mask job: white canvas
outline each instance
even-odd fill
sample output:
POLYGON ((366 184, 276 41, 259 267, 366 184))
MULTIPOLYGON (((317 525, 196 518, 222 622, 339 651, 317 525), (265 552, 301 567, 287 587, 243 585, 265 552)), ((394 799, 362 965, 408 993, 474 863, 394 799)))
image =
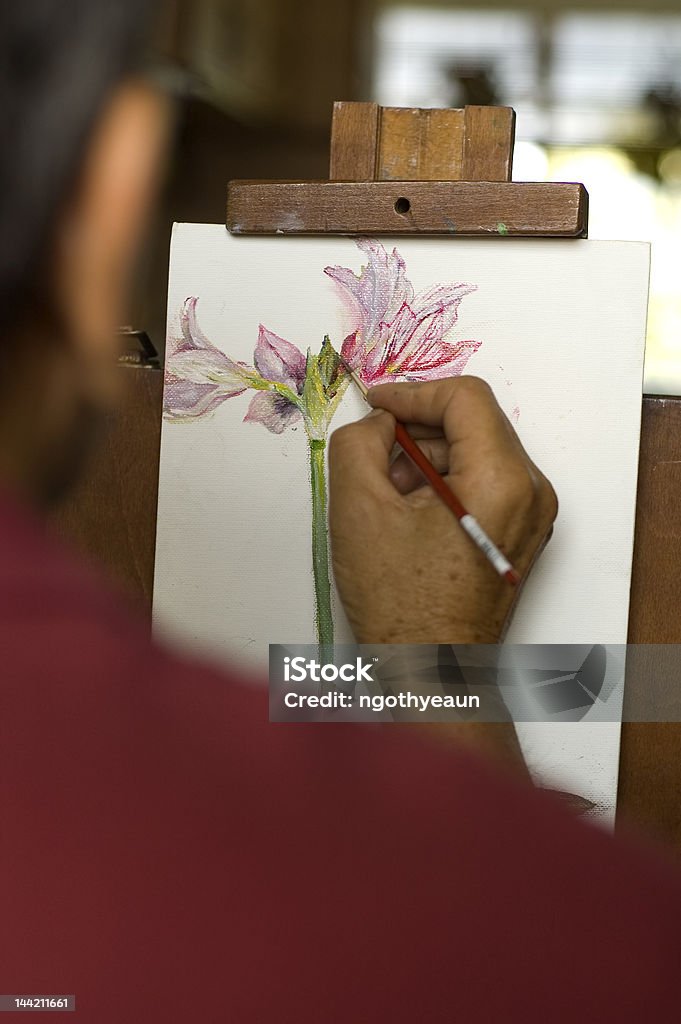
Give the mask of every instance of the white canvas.
MULTIPOLYGON (((650 252, 648 244, 626 242, 418 239, 380 239, 388 260, 397 248, 417 300, 436 285, 471 284, 459 302, 448 342, 465 354, 461 368, 488 380, 513 422, 527 451, 555 485, 561 507, 553 538, 524 591, 508 640, 519 643, 615 644, 626 643, 641 407, 641 393, 650 252)), ((313 643, 316 639, 310 527, 309 461, 304 423, 291 423, 279 434, 243 418, 257 392, 250 389, 225 399, 213 396, 211 413, 163 423, 154 612, 157 631, 199 653, 264 671, 269 643, 313 643)), ((168 341, 170 356, 184 345, 180 319, 189 298, 199 337, 237 362, 253 367, 260 326, 304 352, 319 352, 326 334, 337 349, 355 324, 341 287, 323 270, 339 266, 359 276, 369 257, 352 238, 234 238, 220 225, 181 225, 173 233, 168 306, 168 341)), ((520 734, 532 766, 542 778, 588 796, 606 819, 614 809, 619 739, 617 724, 523 726, 520 734)), ((355 389, 348 388, 333 415, 331 430, 367 412, 355 389)), ((353 639, 334 593, 335 640, 353 639)), ((212 380, 226 378, 223 365, 212 380)))

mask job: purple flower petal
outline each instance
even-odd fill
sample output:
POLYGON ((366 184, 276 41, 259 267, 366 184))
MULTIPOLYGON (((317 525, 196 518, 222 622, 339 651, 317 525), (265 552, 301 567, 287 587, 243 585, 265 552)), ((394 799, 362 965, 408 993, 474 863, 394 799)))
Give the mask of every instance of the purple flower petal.
POLYGON ((209 340, 203 333, 198 324, 196 314, 196 309, 198 302, 198 297, 190 297, 185 301, 181 315, 180 322, 184 340, 186 346, 192 348, 219 351, 209 340))
POLYGON ((258 392, 251 401, 244 422, 256 422, 260 423, 273 433, 280 434, 288 427, 292 425, 303 416, 297 406, 282 396, 272 392, 258 392))
POLYGON ((219 351, 207 338, 199 328, 196 317, 196 308, 198 301, 198 297, 189 297, 184 303, 180 315, 181 338, 170 335, 167 340, 166 349, 166 358, 172 358, 176 353, 195 350, 204 351, 219 351))
POLYGON ((164 394, 164 412, 167 417, 175 419, 194 419, 213 412, 222 402, 234 395, 224 392, 218 385, 202 384, 181 380, 168 375, 166 379, 164 394))
POLYGON ((379 384, 399 380, 426 381, 438 380, 446 377, 457 376, 463 373, 471 357, 482 345, 479 341, 465 340, 454 345, 444 344, 439 346, 437 357, 426 364, 425 360, 418 364, 410 365, 406 363, 397 365, 383 362, 371 367, 365 367, 360 374, 363 381, 367 386, 375 386, 379 384))
POLYGON ((406 277, 406 264, 395 248, 390 255, 381 244, 371 239, 359 239, 357 243, 358 248, 369 256, 369 261, 358 277, 350 269, 338 267, 327 267, 324 272, 340 287, 342 296, 352 317, 354 327, 361 332, 363 340, 368 343, 381 322, 392 320, 403 304, 412 302, 414 293, 412 284, 406 277))
POLYGON ((478 290, 476 285, 464 283, 459 283, 448 285, 438 285, 418 294, 412 304, 412 309, 420 322, 432 317, 437 319, 437 324, 442 337, 450 331, 457 322, 459 306, 463 298, 478 290))
POLYGON ((260 325, 258 340, 254 355, 254 361, 256 369, 265 380, 288 385, 300 394, 305 379, 306 367, 306 358, 297 347, 260 325))
POLYGON ((406 265, 396 249, 390 255, 378 242, 366 239, 358 242, 358 247, 370 257, 359 278, 346 268, 330 267, 325 270, 341 289, 346 305, 354 313, 356 329, 344 342, 341 353, 345 361, 359 372, 367 385, 401 377, 417 380, 435 379, 460 372, 479 345, 473 341, 452 345, 445 340, 457 323, 459 306, 465 296, 476 290, 476 286, 465 283, 434 286, 415 296, 412 284, 406 277, 406 265))
POLYGON ((196 418, 210 413, 224 401, 244 392, 255 372, 252 368, 235 362, 208 340, 199 327, 196 317, 197 298, 191 297, 184 302, 180 317, 182 339, 170 338, 166 356, 166 372, 164 396, 164 408, 166 416, 179 419, 196 418))
MULTIPOLYGON (((472 286, 465 285, 452 288, 441 287, 428 294, 420 308, 413 309, 405 305, 391 324, 381 325, 383 333, 388 339, 381 349, 381 362, 392 367, 399 367, 400 372, 411 373, 426 371, 433 365, 441 365, 449 347, 443 340, 458 320, 458 308, 463 296, 473 290, 472 286)), ((377 353, 375 348, 371 355, 377 353)))
POLYGON ((252 369, 236 363, 218 350, 208 351, 191 350, 178 353, 167 361, 167 371, 175 377, 197 384, 217 384, 223 391, 233 394, 241 393, 248 385, 254 374, 252 369))

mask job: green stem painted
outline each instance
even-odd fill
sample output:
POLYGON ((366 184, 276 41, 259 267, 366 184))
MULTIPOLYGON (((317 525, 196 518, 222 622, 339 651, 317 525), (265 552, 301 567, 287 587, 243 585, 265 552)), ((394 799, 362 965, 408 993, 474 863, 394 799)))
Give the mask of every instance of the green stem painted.
POLYGON ((331 602, 331 590, 329 568, 329 553, 327 511, 327 491, 325 467, 326 440, 309 439, 312 500, 312 549, 316 604, 316 617, 317 635, 320 646, 333 645, 334 629, 331 602))

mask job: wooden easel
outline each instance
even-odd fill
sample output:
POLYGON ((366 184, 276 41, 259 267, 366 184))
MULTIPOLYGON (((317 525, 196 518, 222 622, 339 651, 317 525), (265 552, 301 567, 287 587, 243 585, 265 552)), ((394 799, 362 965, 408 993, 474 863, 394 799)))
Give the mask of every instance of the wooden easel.
POLYGON ((383 108, 373 103, 337 103, 334 110, 329 182, 233 181, 229 186, 226 225, 232 234, 361 234, 542 237, 577 238, 586 236, 588 224, 588 197, 583 185, 554 183, 511 183, 515 117, 511 107, 468 107, 458 110, 383 108))
MULTIPOLYGON (((424 110, 380 107, 372 103, 337 103, 334 108, 329 182, 231 182, 228 195, 227 226, 234 233, 448 234, 452 236, 585 237, 588 229, 588 197, 581 185, 545 183, 514 184, 510 182, 514 141, 514 113, 508 108, 468 107, 463 110, 424 110)), ((117 431, 111 434, 90 475, 57 518, 62 530, 139 594, 150 612, 153 575, 162 391, 161 372, 125 366, 127 397, 117 431)), ((681 643, 681 399, 643 397, 643 420, 629 636, 630 643, 681 643)), ((618 803, 620 816, 656 832, 681 855, 681 724, 624 725, 618 803)))

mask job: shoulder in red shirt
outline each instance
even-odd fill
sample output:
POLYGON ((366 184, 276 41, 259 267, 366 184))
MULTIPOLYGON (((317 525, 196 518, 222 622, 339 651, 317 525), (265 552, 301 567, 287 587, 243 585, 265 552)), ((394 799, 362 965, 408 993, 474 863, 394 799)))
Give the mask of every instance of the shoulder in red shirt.
POLYGON ((7 505, 0 508, 0 992, 76 995, 78 1021, 99 1024, 230 1021, 236 1024, 371 1024, 408 1022, 657 1021, 676 1019, 681 887, 675 873, 655 857, 574 820, 551 800, 503 778, 471 757, 425 745, 407 726, 378 729, 341 725, 269 725, 266 693, 237 678, 179 660, 154 646, 112 595, 21 513, 7 505))

